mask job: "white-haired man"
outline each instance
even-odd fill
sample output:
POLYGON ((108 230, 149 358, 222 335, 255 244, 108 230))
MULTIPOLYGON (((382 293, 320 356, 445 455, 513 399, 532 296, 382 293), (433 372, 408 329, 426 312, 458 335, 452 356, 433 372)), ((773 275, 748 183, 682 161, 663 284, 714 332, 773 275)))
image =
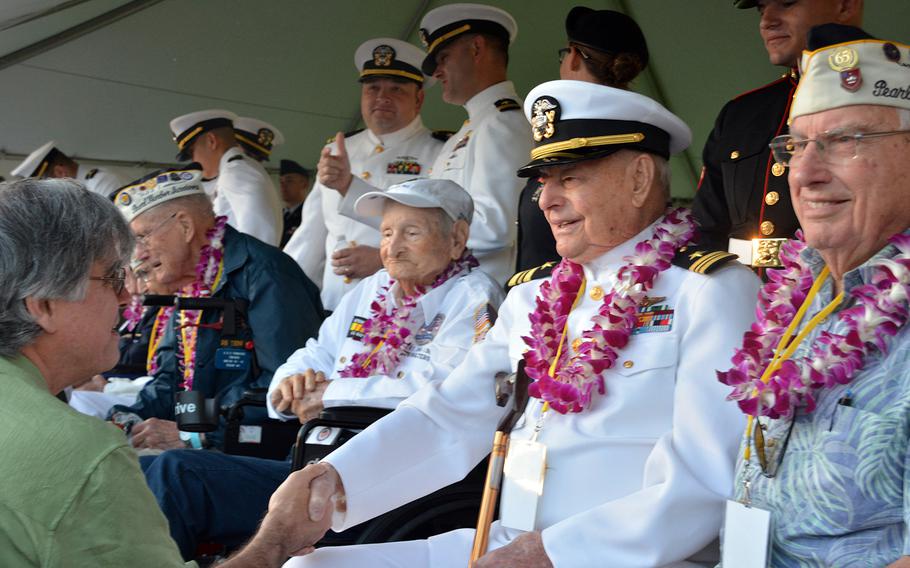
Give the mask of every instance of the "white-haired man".
POLYGON ((729 502, 724 543, 725 566, 821 567, 826 566, 910 566, 907 447, 910 434, 910 331, 908 325, 910 287, 910 45, 874 39, 858 28, 827 23, 812 29, 801 63, 801 80, 790 115, 790 134, 775 138, 770 144, 777 162, 789 167, 790 193, 805 239, 783 250, 784 269, 775 272, 761 294, 757 325, 746 335, 730 370, 719 374, 722 381, 735 388, 732 395, 748 418, 735 484, 737 502, 729 502))
MULTIPOLYGON (((668 157, 685 149, 692 136, 684 123, 653 100, 631 92, 579 81, 552 81, 532 89, 525 107, 536 142, 522 175, 541 175, 544 186, 539 200, 564 258, 548 278, 513 287, 490 333, 440 385, 419 390, 392 413, 303 473, 321 472, 311 487, 304 479, 288 479, 275 504, 301 490, 299 529, 305 529, 307 505, 314 520, 337 505, 333 528, 344 529, 461 478, 489 452, 494 429, 505 412, 491 395, 493 376, 525 360, 532 398, 512 434, 509 457, 526 465, 507 468, 498 521, 491 525, 488 548, 475 566, 657 566, 682 562, 717 538, 738 440, 736 412, 724 400, 723 387, 713 384, 711 371, 724 363, 724 351, 752 321, 758 279, 724 252, 699 250, 691 245, 696 226, 687 212, 665 210, 669 196, 668 157)), ((468 528, 419 541, 323 549, 291 562, 291 566, 462 567, 468 563, 473 531, 468 528)), ((292 546, 307 544, 291 533, 292 546)))

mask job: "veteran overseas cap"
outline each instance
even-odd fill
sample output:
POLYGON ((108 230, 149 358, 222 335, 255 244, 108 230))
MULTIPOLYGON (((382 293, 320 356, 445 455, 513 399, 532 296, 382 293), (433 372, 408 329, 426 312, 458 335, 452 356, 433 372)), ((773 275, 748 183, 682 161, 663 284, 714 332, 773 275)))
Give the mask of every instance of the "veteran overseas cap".
POLYGON ((610 10, 595 10, 581 6, 576 6, 570 10, 566 18, 565 26, 568 40, 573 43, 588 47, 608 54, 629 53, 637 55, 641 59, 642 65, 647 65, 649 58, 649 53, 646 41, 642 31, 636 22, 626 14, 610 10))
POLYGON ((509 13, 499 8, 480 4, 458 3, 441 6, 428 12, 421 21, 419 35, 427 53, 422 65, 423 72, 428 75, 432 75, 436 68, 436 53, 444 46, 467 33, 481 33, 501 37, 510 45, 517 35, 517 23, 509 13))
POLYGON ((683 121, 654 100, 633 92, 588 82, 572 80, 557 80, 541 84, 533 89, 525 99, 525 113, 529 120, 534 144, 530 154, 531 161, 517 171, 520 177, 531 177, 542 167, 567 164, 606 156, 622 149, 633 149, 655 154, 665 158, 684 151, 691 143, 691 131, 683 121))
POLYGON ((444 179, 427 179, 423 178, 411 180, 390 186, 386 191, 373 191, 363 194, 355 203, 354 208, 357 213, 364 216, 381 216, 386 200, 392 200, 405 205, 418 208, 441 208, 453 221, 464 220, 470 224, 472 220, 474 207, 472 198, 461 186, 453 181, 444 179))
POLYGON ((176 158, 183 161, 190 160, 190 155, 188 149, 198 136, 214 129, 224 127, 232 127, 237 115, 230 111, 218 109, 211 109, 191 113, 174 118, 170 123, 170 129, 179 151, 176 158))
POLYGON ((58 156, 66 156, 55 147, 55 141, 49 141, 31 153, 11 172, 12 175, 22 177, 34 177, 41 178, 50 175, 50 166, 58 156))
POLYGON ((409 80, 421 85, 430 86, 436 81, 421 71, 421 64, 426 54, 414 45, 394 38, 375 38, 366 41, 359 46, 355 52, 354 61, 355 67, 359 73, 361 82, 374 78, 389 78, 409 80))
POLYGON ((259 161, 268 161, 274 147, 283 144, 285 139, 281 131, 270 123, 251 117, 237 117, 233 123, 235 138, 247 153, 259 161))
POLYGON ((858 28, 836 24, 825 24, 811 29, 809 33, 808 50, 803 52, 800 64, 801 78, 793 99, 790 120, 800 116, 851 105, 878 105, 895 107, 901 109, 910 109, 910 46, 898 42, 875 39, 858 28))
POLYGON ((194 163, 188 167, 181 169, 167 169, 154 172, 125 186, 115 193, 114 202, 128 222, 145 212, 168 201, 181 197, 199 194, 206 195, 201 182, 202 170, 194 163))

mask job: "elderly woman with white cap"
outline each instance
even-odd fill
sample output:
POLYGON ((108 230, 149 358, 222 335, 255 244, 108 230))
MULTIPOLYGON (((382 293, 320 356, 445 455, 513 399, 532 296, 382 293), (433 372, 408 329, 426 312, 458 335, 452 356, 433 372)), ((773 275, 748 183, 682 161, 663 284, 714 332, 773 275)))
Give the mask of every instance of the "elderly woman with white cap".
MULTIPOLYGON (((310 339, 275 371, 269 390, 269 411, 272 417, 304 421, 317 416, 323 407, 349 405, 393 408, 421 388, 441 383, 464 358, 470 347, 484 339, 503 296, 501 288, 484 272, 474 269, 477 263, 465 247, 474 206, 469 194, 452 181, 421 179, 394 185, 384 192, 369 192, 357 202, 360 214, 382 216, 380 253, 385 268, 355 285, 321 327, 317 338, 310 339)), ((191 558, 198 542, 212 540, 231 546, 240 543, 254 532, 273 492, 290 473, 289 462, 183 450, 162 453, 146 470, 148 482, 171 525, 171 532, 186 557, 191 558)))

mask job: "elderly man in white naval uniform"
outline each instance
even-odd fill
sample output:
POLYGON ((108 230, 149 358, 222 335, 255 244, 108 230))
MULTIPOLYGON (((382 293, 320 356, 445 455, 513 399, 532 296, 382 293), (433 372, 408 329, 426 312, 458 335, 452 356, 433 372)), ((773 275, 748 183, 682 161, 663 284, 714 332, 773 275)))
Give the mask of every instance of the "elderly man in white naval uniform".
POLYGON ((213 200, 214 214, 227 216, 229 225, 240 231, 273 246, 278 246, 282 229, 282 216, 280 198, 267 172, 258 161, 246 155, 235 136, 234 122, 238 117, 231 111, 212 109, 190 113, 173 119, 169 124, 179 150, 177 159, 198 162, 203 169, 205 191, 213 200))
MULTIPOLYGON (((425 88, 434 82, 419 70, 424 52, 409 44, 393 38, 375 38, 362 43, 355 52, 354 61, 361 85, 361 113, 366 129, 346 137, 341 133, 323 149, 320 164, 327 160, 343 160, 346 165, 346 178, 331 179, 332 186, 345 187, 354 183, 365 192, 385 188, 409 179, 427 177, 431 166, 442 146, 444 138, 426 128, 420 117, 425 88)), ((338 214, 340 196, 327 188, 325 176, 318 177, 305 202, 300 226, 305 228, 295 233, 283 250, 297 261, 309 277, 320 286, 324 309, 334 310, 343 295, 354 288, 359 281, 381 268, 378 251, 379 235, 375 223, 364 224, 338 214)))
MULTIPOLYGON (((677 567, 718 537, 724 498, 729 494, 741 421, 714 380, 714 370, 724 366, 728 350, 752 321, 758 278, 726 252, 700 250, 690 243, 695 227, 688 211, 664 212, 669 195, 668 155, 684 150, 692 136, 684 123, 652 99, 630 92, 578 81, 552 81, 533 89, 525 106, 537 143, 522 174, 542 176, 541 204, 564 259, 550 277, 513 287, 485 341, 473 347, 463 363, 442 383, 423 389, 316 466, 323 473, 310 485, 291 478, 274 505, 300 491, 301 522, 334 511, 333 529, 344 529, 461 478, 489 451, 494 428, 504 412, 491 395, 494 373, 515 368, 523 357, 532 380, 531 401, 512 435, 499 521, 492 524, 488 551, 475 566, 565 567, 570 566, 677 567), (531 465, 509 471, 512 448, 522 446, 531 465), (542 491, 521 491, 524 482, 542 491), (545 473, 539 451, 546 450, 545 473)), ((474 531, 464 529, 418 541, 324 549, 291 561, 289 566, 466 567, 474 531)))
MULTIPOLYGON (((508 48, 517 33, 517 25, 512 16, 499 8, 475 4, 452 4, 433 9, 421 21, 421 37, 428 49, 422 69, 440 82, 444 102, 464 106, 469 118, 446 143, 432 167, 429 177, 453 180, 470 192, 475 204, 475 216, 468 245, 475 253, 483 269, 503 285, 514 270, 517 232, 516 226, 518 199, 524 182, 514 174, 523 162, 530 147, 525 120, 521 113, 521 100, 507 76, 508 48)), ((358 184, 352 183, 341 206, 341 213, 357 218, 352 206, 366 190, 358 184)), ((324 172, 320 167, 319 176, 330 175, 325 185, 339 189, 331 179, 335 171, 324 172)))
POLYGON ((13 176, 44 178, 72 178, 79 182, 92 192, 108 197, 116 190, 120 188, 126 181, 116 174, 104 168, 90 167, 78 163, 56 148, 55 141, 49 141, 34 151, 11 172, 13 176))

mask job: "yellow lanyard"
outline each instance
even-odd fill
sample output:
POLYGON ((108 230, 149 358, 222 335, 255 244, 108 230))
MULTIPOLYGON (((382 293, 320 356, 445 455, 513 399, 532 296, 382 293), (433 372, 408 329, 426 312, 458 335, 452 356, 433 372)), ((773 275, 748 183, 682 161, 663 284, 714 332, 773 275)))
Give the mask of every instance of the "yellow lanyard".
MULTIPOLYGON (((555 378, 556 369, 566 340, 568 329, 568 316, 577 306, 586 291, 586 279, 583 274, 581 283, 577 294, 570 309, 570 311, 566 318, 556 353, 547 373, 551 378, 555 378)), ((549 409, 549 402, 544 402, 541 411, 541 420, 549 409)))
MULTIPOLYGON (((817 314, 809 320, 805 327, 796 336, 791 343, 790 340, 807 312, 810 305, 829 275, 829 268, 825 266, 811 287, 804 301, 786 330, 774 352, 774 355, 760 378, 767 385, 772 374, 779 369, 782 363, 791 357, 798 347, 811 331, 833 312, 842 301, 844 293, 840 293, 817 314)), ((752 439, 755 417, 749 414, 747 421, 746 430, 746 441, 743 458, 747 464, 751 457, 752 439)), ((752 392, 753 396, 758 393, 756 388, 752 392)))
POLYGON ((158 319, 161 317, 163 308, 159 308, 154 319, 149 341, 149 346, 147 352, 147 361, 146 370, 150 371, 153 358, 163 336, 163 334, 159 335, 159 324, 158 319))

